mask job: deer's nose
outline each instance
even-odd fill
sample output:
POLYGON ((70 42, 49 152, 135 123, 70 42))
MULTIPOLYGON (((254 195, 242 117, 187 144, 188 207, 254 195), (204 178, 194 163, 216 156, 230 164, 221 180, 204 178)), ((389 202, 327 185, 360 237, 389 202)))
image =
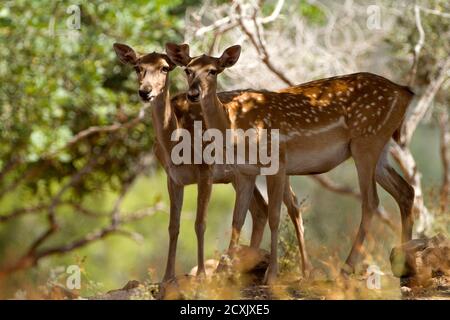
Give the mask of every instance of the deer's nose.
POLYGON ((147 101, 150 99, 149 96, 151 92, 151 88, 150 90, 146 89, 148 90, 140 90, 138 91, 139 95, 140 96, 142 100, 147 101))
POLYGON ((187 96, 188 100, 190 100, 192 102, 198 102, 200 94, 199 90, 197 89, 193 89, 188 91, 187 96))

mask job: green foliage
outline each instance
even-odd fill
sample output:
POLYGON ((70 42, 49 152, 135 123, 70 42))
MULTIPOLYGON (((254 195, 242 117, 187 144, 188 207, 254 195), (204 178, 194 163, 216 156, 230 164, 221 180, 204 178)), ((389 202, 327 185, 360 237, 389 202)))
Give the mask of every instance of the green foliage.
POLYGON ((318 24, 320 25, 325 23, 326 22, 326 18, 325 14, 319 6, 312 3, 310 3, 306 1, 300 1, 298 8, 300 15, 306 18, 310 23, 314 24, 318 24))
MULTIPOLYGON (((126 42, 142 52, 162 50, 165 41, 180 41, 184 12, 179 8, 188 5, 181 0, 173 1, 86 1, 18 1, 3 1, 0 10, 0 153, 0 214, 5 214, 16 208, 31 207, 38 203, 48 203, 62 187, 88 164, 92 164, 92 170, 63 194, 62 200, 74 201, 100 213, 110 210, 115 197, 114 191, 133 179, 143 158, 151 152, 153 144, 153 130, 149 117, 136 126, 111 132, 96 133, 63 149, 78 133, 92 126, 102 126, 129 121, 135 117, 141 105, 136 93, 135 71, 119 62, 112 48, 113 42, 126 42)), ((8 222, 0 226, 0 266, 14 262, 30 243, 45 231, 47 220, 41 211, 8 222)), ((45 245, 62 244, 72 241, 105 224, 105 219, 82 218, 67 207, 57 208, 58 222, 62 231, 54 235, 45 245)), ((153 197, 144 204, 150 205, 153 197)))
POLYGON ((28 183, 37 192, 39 181, 48 191, 53 180, 60 181, 76 172, 94 155, 101 163, 101 168, 78 188, 81 194, 107 183, 114 187, 115 181, 121 183, 131 178, 138 159, 151 150, 152 143, 151 126, 148 121, 143 125, 138 125, 128 132, 123 131, 95 135, 58 154, 55 159, 47 159, 47 155, 61 148, 78 132, 91 126, 106 125, 135 116, 139 107, 134 76, 130 68, 120 65, 112 49, 112 44, 117 41, 129 43, 143 51, 160 50, 165 41, 178 39, 182 23, 182 12, 176 10, 181 1, 94 1, 77 1, 81 15, 80 25, 76 26, 76 17, 70 9, 74 2, 45 0, 36 2, 22 1, 3 1, 0 13, 0 80, 2 84, 0 94, 0 157, 2 166, 21 158, 22 166, 14 173, 18 175, 33 166, 42 168, 28 183))
POLYGON ((280 225, 278 245, 280 251, 279 258, 279 267, 281 273, 299 273, 301 269, 300 270, 299 262, 301 261, 299 252, 298 243, 293 225, 287 213, 281 221, 280 225))

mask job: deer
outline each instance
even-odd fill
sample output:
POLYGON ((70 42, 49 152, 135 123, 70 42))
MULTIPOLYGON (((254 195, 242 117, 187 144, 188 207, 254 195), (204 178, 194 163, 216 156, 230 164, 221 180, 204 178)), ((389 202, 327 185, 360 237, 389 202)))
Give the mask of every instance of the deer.
MULTIPOLYGON (((235 65, 239 58, 241 50, 239 45, 228 47, 219 58, 208 55, 190 56, 189 45, 168 43, 165 50, 172 61, 185 69, 188 88, 187 95, 189 100, 200 103, 207 126, 221 129, 256 128, 278 129, 280 134, 279 145, 279 167, 277 173, 266 176, 268 195, 268 217, 271 234, 270 259, 263 282, 270 285, 276 282, 278 270, 277 257, 277 245, 281 200, 283 196, 283 187, 287 176, 319 174, 329 171, 351 157, 355 163, 362 200, 360 225, 349 254, 341 270, 343 274, 352 273, 361 254, 364 240, 369 230, 371 220, 379 204, 376 183, 386 190, 396 201, 400 209, 402 229, 401 242, 411 241, 413 224, 412 207, 415 189, 388 163, 388 147, 392 138, 396 140, 407 109, 414 95, 410 89, 375 74, 363 72, 316 80, 277 92, 261 90, 246 91, 228 103, 222 103, 217 96, 217 77, 226 69, 235 65)), ((236 246, 239 240, 243 217, 247 209, 249 191, 253 190, 255 178, 261 171, 262 164, 253 165, 253 171, 246 165, 235 164, 234 168, 238 177, 236 189, 248 190, 236 197, 230 247, 236 246)))
MULTIPOLYGON (((176 66, 166 54, 153 52, 146 54, 140 54, 126 44, 116 43, 112 46, 121 62, 134 68, 136 72, 139 88, 138 93, 143 103, 151 103, 151 112, 153 125, 156 135, 156 140, 154 146, 154 153, 167 174, 167 185, 170 203, 169 242, 168 257, 163 282, 167 282, 175 278, 175 265, 177 241, 179 232, 184 186, 191 184, 197 184, 198 190, 195 229, 197 237, 197 275, 201 276, 205 275, 204 248, 204 235, 206 228, 207 207, 211 193, 211 184, 218 183, 231 183, 235 185, 234 176, 222 168, 218 170, 219 165, 211 166, 203 164, 191 164, 173 165, 171 158, 171 151, 175 143, 171 138, 173 132, 180 128, 184 128, 193 134, 194 126, 194 121, 203 121, 202 112, 199 103, 188 103, 186 94, 182 93, 171 99, 169 91, 169 74, 176 66)), ((284 201, 290 216, 294 223, 299 244, 299 249, 301 256, 303 275, 312 267, 308 260, 304 242, 304 231, 301 213, 297 198, 290 184, 286 181, 284 201)), ((254 187, 249 208, 253 220, 250 247, 259 249, 267 219, 267 205, 259 190, 254 187)), ((240 91, 219 93, 219 97, 226 102, 230 101, 240 91)))

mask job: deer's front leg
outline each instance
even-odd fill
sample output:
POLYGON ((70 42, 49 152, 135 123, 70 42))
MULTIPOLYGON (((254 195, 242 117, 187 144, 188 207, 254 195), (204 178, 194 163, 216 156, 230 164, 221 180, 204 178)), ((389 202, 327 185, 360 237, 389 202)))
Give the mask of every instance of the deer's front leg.
POLYGON ((197 275, 205 275, 204 254, 204 234, 206 229, 206 225, 207 209, 211 194, 213 181, 212 176, 212 167, 206 166, 199 171, 198 187, 197 206, 197 211, 195 225, 195 231, 197 236, 198 256, 198 264, 197 275))
POLYGON ((166 282, 174 278, 175 278, 175 264, 177 243, 180 225, 180 218, 183 201, 184 190, 184 186, 178 185, 169 177, 167 179, 167 183, 170 201, 170 219, 168 231, 169 231, 169 247, 168 256, 165 274, 162 282, 166 282))

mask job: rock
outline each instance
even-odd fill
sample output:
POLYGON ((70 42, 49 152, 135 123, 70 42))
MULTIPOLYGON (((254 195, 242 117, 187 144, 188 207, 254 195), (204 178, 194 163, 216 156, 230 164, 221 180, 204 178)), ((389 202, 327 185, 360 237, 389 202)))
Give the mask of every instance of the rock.
POLYGON ((158 299, 169 300, 176 300, 193 299, 195 296, 199 286, 199 282, 195 276, 189 275, 182 275, 175 278, 165 283, 160 283, 160 289, 158 299))
POLYGON ((257 284, 262 282, 266 270, 269 264, 270 254, 268 251, 243 245, 238 247, 234 253, 232 261, 230 258, 230 253, 227 253, 222 256, 218 269, 225 269, 231 275, 238 275, 242 278, 240 280, 248 284, 257 284))
POLYGON ((240 286, 248 286, 262 283, 265 272, 268 266, 270 254, 265 250, 253 248, 246 246, 238 246, 231 260, 229 252, 222 255, 220 262, 214 259, 205 260, 206 278, 196 276, 198 266, 193 267, 189 274, 178 276, 170 281, 160 285, 159 299, 203 299, 207 297, 214 297, 218 299, 235 299, 239 298, 240 291, 240 286), (215 271, 218 267, 221 271, 215 271))
MULTIPOLYGON (((127 282, 127 283, 123 288, 119 289, 120 290, 130 290, 136 288, 140 286, 140 282, 136 280, 131 280, 127 282)), ((107 293, 111 293, 118 290, 112 290, 107 293)))
POLYGON ((270 257, 270 253, 264 249, 254 248, 247 246, 239 246, 236 251, 233 259, 231 262, 231 266, 234 271, 241 273, 247 273, 258 272, 262 270, 265 272, 268 266, 270 257))
POLYGON ((391 266, 394 275, 409 283, 409 286, 427 286, 431 284, 431 279, 437 277, 445 275, 450 275, 450 240, 441 234, 439 234, 431 238, 415 239, 401 245, 393 249, 390 256, 391 266))
POLYGON ((404 286, 403 285, 400 289, 402 294, 405 295, 410 295, 412 293, 412 289, 408 287, 404 286))
MULTIPOLYGON (((210 277, 211 276, 213 275, 219 263, 219 261, 214 259, 209 259, 205 261, 205 268, 206 276, 210 277)), ((198 267, 197 265, 190 270, 189 275, 194 276, 196 276, 198 267)))
POLYGON ((122 300, 145 299, 150 300, 154 299, 154 292, 155 288, 147 286, 148 285, 143 284, 136 280, 129 280, 123 288, 109 291, 105 294, 87 298, 90 300, 122 300))

